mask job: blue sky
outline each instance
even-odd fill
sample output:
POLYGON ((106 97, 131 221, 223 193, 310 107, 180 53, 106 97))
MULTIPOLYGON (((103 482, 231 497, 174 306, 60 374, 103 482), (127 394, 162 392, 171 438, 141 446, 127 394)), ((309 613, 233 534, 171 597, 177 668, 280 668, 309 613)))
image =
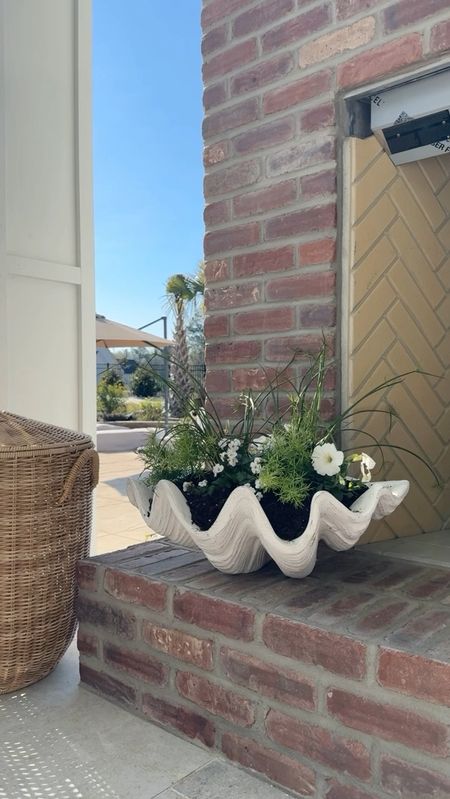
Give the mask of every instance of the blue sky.
MULTIPOLYGON (((163 298, 166 277, 176 272, 194 272, 202 256, 203 212, 202 183, 200 13, 200 0, 94 0, 93 63, 93 130, 96 296, 97 311, 113 319, 138 327, 164 313, 163 298)), ((159 324, 149 329, 162 336, 159 324)))

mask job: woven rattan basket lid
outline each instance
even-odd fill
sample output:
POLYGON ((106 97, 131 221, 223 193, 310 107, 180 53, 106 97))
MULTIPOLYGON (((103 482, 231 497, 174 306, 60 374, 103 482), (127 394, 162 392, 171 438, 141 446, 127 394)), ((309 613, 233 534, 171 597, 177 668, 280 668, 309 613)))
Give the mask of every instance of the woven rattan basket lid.
POLYGON ((31 451, 35 452, 54 451, 71 448, 82 449, 93 445, 90 437, 81 433, 26 418, 4 411, 0 411, 0 458, 31 451))

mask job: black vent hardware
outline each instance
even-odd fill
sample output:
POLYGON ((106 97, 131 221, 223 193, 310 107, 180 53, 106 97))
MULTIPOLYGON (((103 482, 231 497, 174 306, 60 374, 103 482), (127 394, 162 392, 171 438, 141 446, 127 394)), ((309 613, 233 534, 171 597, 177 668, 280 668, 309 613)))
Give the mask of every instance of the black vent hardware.
POLYGON ((427 145, 434 145, 447 140, 450 142, 450 112, 447 110, 441 112, 430 114, 419 119, 413 119, 383 129, 384 136, 389 149, 392 154, 403 152, 427 145))

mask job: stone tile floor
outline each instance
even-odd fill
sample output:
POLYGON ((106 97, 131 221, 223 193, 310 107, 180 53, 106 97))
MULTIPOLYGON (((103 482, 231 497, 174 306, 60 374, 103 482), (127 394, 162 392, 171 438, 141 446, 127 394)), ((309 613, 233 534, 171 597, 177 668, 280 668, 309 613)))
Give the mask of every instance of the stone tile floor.
POLYGON ((73 643, 62 661, 48 678, 31 687, 0 698, 0 799, 155 799, 289 799, 292 795, 270 785, 192 744, 184 741, 148 722, 139 719, 79 686, 77 649, 73 643))

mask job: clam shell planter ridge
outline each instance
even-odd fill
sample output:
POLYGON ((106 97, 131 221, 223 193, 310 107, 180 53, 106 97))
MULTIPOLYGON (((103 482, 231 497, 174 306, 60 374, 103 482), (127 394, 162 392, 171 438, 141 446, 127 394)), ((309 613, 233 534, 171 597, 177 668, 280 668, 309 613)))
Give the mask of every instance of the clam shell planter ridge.
POLYGON ((319 541, 323 541, 331 548, 338 551, 350 549, 358 542, 372 519, 380 519, 394 511, 408 493, 410 483, 405 480, 370 483, 368 488, 348 509, 327 491, 318 491, 312 498, 309 520, 304 532, 294 540, 287 541, 278 537, 250 487, 240 486, 233 490, 212 526, 206 531, 199 530, 192 522, 190 509, 182 492, 171 481, 161 480, 153 490, 140 478, 129 478, 127 487, 129 499, 139 510, 149 528, 174 542, 189 548, 201 550, 212 565, 223 573, 238 574, 257 571, 272 558, 286 576, 300 578, 308 576, 314 568, 319 541))

